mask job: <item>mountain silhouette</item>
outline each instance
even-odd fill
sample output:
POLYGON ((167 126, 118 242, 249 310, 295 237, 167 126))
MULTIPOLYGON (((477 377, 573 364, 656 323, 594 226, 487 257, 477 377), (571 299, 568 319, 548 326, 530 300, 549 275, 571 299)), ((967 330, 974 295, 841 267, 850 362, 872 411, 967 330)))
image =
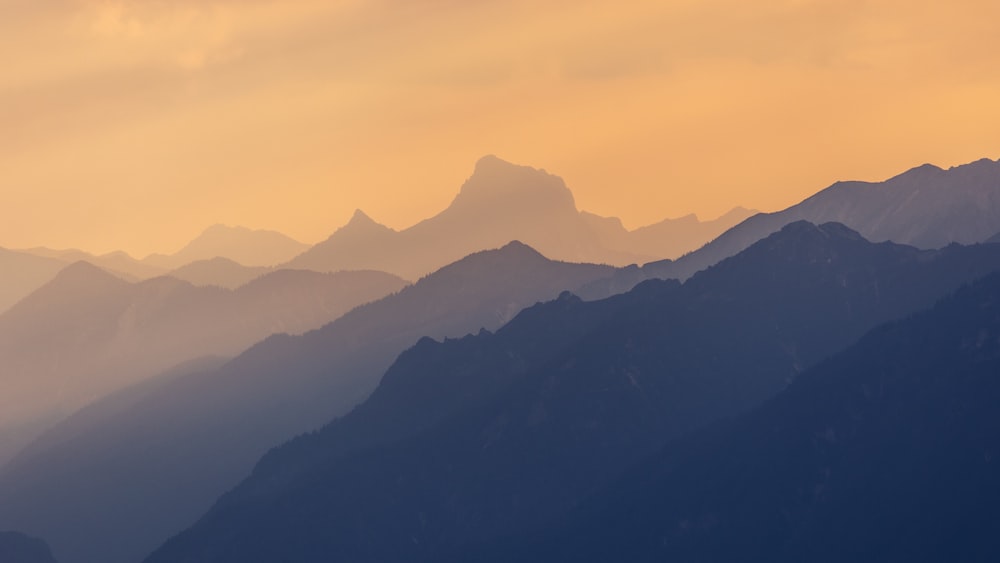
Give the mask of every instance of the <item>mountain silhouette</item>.
POLYGON ((355 306, 401 289, 405 282, 387 274, 372 272, 347 272, 329 275, 312 272, 275 272, 233 291, 197 286, 166 276, 132 284, 88 263, 80 261, 63 269, 55 278, 0 316, 0 362, 4 367, 0 407, 0 462, 6 460, 26 439, 81 406, 121 386, 133 383, 184 361, 206 355, 235 355, 263 337, 278 332, 298 333, 321 326, 355 306))
POLYGON ((16 532, 6 532, 0 531, 0 561, 7 563, 56 563, 48 547, 44 541, 26 536, 16 532))
POLYGON ((240 264, 253 267, 264 266, 274 266, 286 262, 309 247, 279 232, 264 230, 253 230, 239 226, 213 225, 177 252, 171 255, 156 254, 146 257, 143 261, 148 264, 168 270, 172 270, 190 263, 220 257, 227 258, 240 264))
POLYGON ((312 561, 335 557, 352 561, 435 561, 474 545, 533 530, 564 514, 634 464, 670 442, 718 420, 752 409, 782 391, 805 370, 845 347, 878 323, 917 311, 964 283, 1000 267, 1000 250, 990 245, 925 250, 889 243, 872 244, 844 225, 797 222, 685 282, 651 280, 622 295, 587 303, 566 292, 556 300, 528 308, 500 330, 441 343, 426 338, 400 356, 366 403, 317 432, 299 437, 268 453, 244 482, 219 499, 206 515, 151 555, 146 561, 244 561, 249 558, 312 561))
POLYGON ((711 221, 700 221, 696 215, 692 214, 673 219, 668 219, 630 231, 626 230, 619 219, 603 217, 585 212, 581 213, 599 234, 600 242, 611 249, 644 255, 672 259, 703 246, 730 228, 758 212, 737 207, 711 221))
POLYGON ((67 265, 77 262, 86 261, 129 281, 138 281, 148 279, 166 274, 166 269, 149 264, 135 259, 126 253, 121 251, 112 252, 100 255, 96 255, 77 249, 56 250, 43 247, 37 247, 22 251, 37 256, 56 259, 67 265))
POLYGON ((138 387, 97 402, 53 428, 0 470, 0 524, 45 536, 65 563, 98 561, 112 563, 137 561, 208 508, 214 499, 246 475, 268 448, 322 425, 353 407, 370 393, 398 353, 427 335, 439 339, 500 327, 527 306, 558 296, 560 292, 612 274, 613 267, 553 262, 522 243, 512 242, 499 249, 474 253, 379 301, 363 305, 318 330, 299 336, 274 336, 259 343, 219 369, 186 377, 155 377, 138 387))
POLYGON ((387 271, 414 280, 475 251, 500 246, 511 240, 520 240, 552 259, 569 261, 621 265, 652 260, 664 254, 645 256, 626 250, 608 248, 602 244, 600 235, 586 215, 578 211, 572 194, 561 179, 542 170, 511 164, 491 155, 479 159, 472 175, 462 186, 458 194, 447 208, 440 213, 401 231, 396 231, 375 222, 359 210, 348 223, 330 237, 289 262, 287 266, 320 271, 365 268, 387 271))
POLYGON ((187 264, 169 272, 168 276, 185 281, 197 286, 212 286, 235 289, 271 271, 271 268, 259 266, 255 267, 245 266, 227 258, 217 257, 209 259, 197 261, 187 264))
POLYGON ((922 165, 883 182, 838 182, 798 204, 778 212, 757 214, 736 225, 703 247, 675 261, 655 262, 644 266, 648 277, 672 277, 683 279, 736 253, 793 221, 806 220, 814 223, 841 222, 871 241, 890 241, 925 248, 939 248, 951 243, 970 244, 984 241, 1000 231, 1000 161, 982 160, 944 170, 929 164, 922 165))
POLYGON ((66 265, 58 260, 36 256, 28 253, 9 250, 0 248, 0 296, 0 313, 5 311, 26 296, 52 279, 66 265))
POLYGON ((995 409, 1000 391, 1000 275, 994 274, 940 302, 930 311, 878 328, 848 349, 799 377, 785 392, 755 411, 668 445, 543 532, 479 547, 454 559, 462 562, 513 561, 815 561, 993 561, 1000 552, 998 530, 1000 495, 995 466, 1000 434, 1000 418, 995 409))

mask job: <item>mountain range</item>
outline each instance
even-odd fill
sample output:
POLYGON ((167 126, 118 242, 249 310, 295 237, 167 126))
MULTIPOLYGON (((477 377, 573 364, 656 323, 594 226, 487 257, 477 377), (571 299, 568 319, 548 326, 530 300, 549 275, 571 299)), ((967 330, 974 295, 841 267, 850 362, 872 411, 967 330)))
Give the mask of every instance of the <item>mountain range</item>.
POLYGON ((990 245, 924 251, 890 243, 872 244, 843 225, 797 222, 685 282, 648 280, 626 294, 588 303, 568 294, 526 310, 498 331, 439 343, 426 338, 399 357, 368 401, 318 432, 300 437, 265 455, 249 478, 224 496, 193 527, 169 541, 146 561, 244 561, 250 558, 313 561, 333 554, 350 561, 437 561, 481 543, 535 530, 563 515, 657 449, 708 424, 759 406, 824 358, 844 348, 878 323, 912 313, 965 283, 1000 267, 1000 248, 990 245))
POLYGON ((238 226, 215 225, 208 228, 197 237, 175 253, 170 255, 154 254, 143 259, 144 263, 168 270, 172 270, 194 262, 222 257, 250 267, 270 267, 284 263, 310 247, 279 232, 264 230, 254 230, 238 226))
POLYGON ((695 248, 752 212, 739 208, 712 222, 701 223, 693 215, 628 232, 618 219, 601 217, 577 210, 573 195, 561 179, 542 170, 512 164, 491 155, 478 160, 471 177, 464 183, 456 197, 444 211, 399 232, 377 223, 358 209, 349 223, 286 265, 290 267, 326 271, 365 268, 391 272, 408 279, 416 279, 444 265, 480 249, 498 247, 511 240, 520 240, 552 259, 576 262, 602 263, 620 266, 663 258, 695 248))
POLYGON ((5 311, 36 289, 54 277, 66 265, 58 260, 0 248, 0 313, 5 311))
POLYGON ((83 261, 61 270, 54 279, 0 315, 0 354, 4 368, 0 405, 0 464, 39 430, 106 393, 156 374, 171 366, 204 355, 234 355, 268 335, 280 332, 298 333, 319 327, 358 305, 401 289, 406 283, 392 275, 375 272, 347 272, 332 274, 298 271, 276 271, 234 291, 196 286, 166 276, 132 284, 83 261))
POLYGON ((500 327, 524 308, 555 297, 562 291, 614 274, 612 267, 554 262, 516 241, 499 249, 476 253, 442 269, 392 295, 359 307, 320 329, 298 336, 279 335, 266 339, 218 369, 196 369, 191 376, 155 377, 138 387, 101 400, 52 428, 0 470, 0 525, 44 536, 64 563, 99 561, 108 563, 135 562, 210 507, 213 500, 249 472, 257 459, 273 446, 302 433, 316 429, 366 398, 398 353, 424 337, 445 338, 500 327))
POLYGON ((859 232, 862 236, 877 242, 889 240, 922 248, 939 248, 952 243, 969 244, 984 242, 1000 232, 1000 160, 983 159, 945 170, 930 164, 919 166, 883 182, 838 182, 797 204, 778 212, 756 214, 734 226, 703 247, 675 261, 661 261, 645 265, 648 277, 672 277, 683 279, 740 251, 791 222, 804 220, 816 223, 839 222, 859 232))
POLYGON ((1000 486, 996 477, 1000 422, 996 409, 1000 394, 1000 275, 994 274, 938 303, 933 309, 874 330, 856 344, 800 376, 785 392, 753 411, 670 444, 588 499, 582 506, 536 533, 477 547, 454 560, 466 562, 647 561, 928 561, 993 561, 1000 550, 1000 486))
POLYGON ((880 323, 909 316, 962 285, 1000 268, 1000 246, 994 244, 999 231, 1000 163, 987 159, 945 170, 927 164, 880 183, 840 182, 786 210, 764 215, 738 208, 712 222, 688 216, 628 232, 619 220, 579 211, 561 178, 490 156, 480 160, 450 207, 401 232, 378 224, 361 211, 327 240, 310 248, 278 233, 214 226, 176 254, 136 260, 121 252, 96 257, 80 251, 0 251, 0 357, 8 390, 0 399, 0 527, 44 537, 67 563, 138 561, 171 534, 190 526, 150 555, 149 561, 325 560, 333 553, 352 561, 766 560, 940 560, 960 537, 965 560, 989 559, 992 486, 973 452, 990 464, 993 418, 973 397, 992 397, 987 372, 995 371, 991 295, 996 282, 987 280, 925 313, 861 336, 880 323), (917 498, 947 519, 922 518, 903 498, 917 498), (971 387, 958 389, 940 375, 957 365, 971 387), (554 258, 629 266, 564 264, 510 239, 524 239, 554 258), (859 384, 868 403, 853 401, 844 380, 859 384), (974 475, 967 490, 948 486, 964 471, 974 475), (881 386, 889 378, 899 393, 881 404, 881 386), (334 290, 332 279, 355 280, 334 290))

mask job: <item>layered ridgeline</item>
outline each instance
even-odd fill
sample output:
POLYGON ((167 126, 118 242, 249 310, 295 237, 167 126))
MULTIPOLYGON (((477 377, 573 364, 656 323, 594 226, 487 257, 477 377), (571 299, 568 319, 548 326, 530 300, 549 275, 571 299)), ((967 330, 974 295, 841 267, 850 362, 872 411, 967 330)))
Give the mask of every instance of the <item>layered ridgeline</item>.
POLYGON ((645 268, 649 277, 672 277, 683 279, 736 253, 794 221, 805 220, 815 223, 840 222, 872 241, 891 241, 923 248, 939 248, 951 243, 971 244, 985 241, 1000 232, 1000 161, 982 160, 944 170, 927 163, 883 182, 838 182, 800 203, 781 211, 754 215, 729 230, 702 248, 678 260, 648 264, 645 268))
POLYGON ((1000 439, 1000 276, 995 274, 939 303, 932 310, 872 331, 857 344, 799 377, 788 390, 753 412, 671 444, 597 494, 582 507, 533 535, 481 545, 455 557, 454 562, 528 562, 767 561, 774 562, 829 561, 884 562, 995 561, 1000 553, 1000 482, 997 469, 1000 439))
POLYGON ((0 531, 0 560, 4 563, 56 563, 48 547, 43 540, 32 538, 16 532, 8 532, 0 531))
POLYGON ((175 253, 170 255, 154 254, 143 259, 144 263, 168 270, 172 270, 194 262, 223 257, 248 267, 272 267, 288 261, 295 256, 308 249, 307 245, 275 231, 250 229, 238 226, 214 225, 206 230, 175 253))
POLYGON ((663 222, 629 233, 618 220, 578 211, 572 194, 561 178, 531 167, 515 165, 489 155, 477 162, 473 173, 448 208, 438 214, 402 231, 397 231, 377 223, 359 210, 345 226, 289 263, 290 267, 327 271, 366 268, 391 272, 408 279, 416 279, 442 266, 481 249, 498 247, 511 240, 520 240, 553 260, 624 265, 669 257, 700 246, 751 212, 738 209, 713 222, 702 223, 692 216, 663 222))
POLYGON ((525 307, 556 297, 561 292, 614 274, 612 267, 553 262, 521 243, 510 243, 502 248, 473 254, 382 300, 358 308, 321 329, 301 336, 276 336, 263 341, 222 368, 189 376, 157 377, 145 385, 103 400, 56 426, 0 471, 0 524, 46 537, 63 563, 129 563, 137 561, 207 510, 218 496, 248 474, 257 460, 271 447, 340 416, 370 393, 398 353, 426 335, 436 338, 455 337, 503 325, 525 307))
POLYGON ((533 530, 566 513, 633 464, 669 442, 711 422, 753 408, 782 390, 808 367, 843 348, 878 323, 916 311, 965 282, 1000 267, 1000 247, 988 245, 925 251, 889 243, 873 244, 841 225, 797 222, 684 283, 650 280, 623 295, 586 303, 567 293, 556 300, 527 309, 500 330, 441 343, 426 338, 398 358, 367 402, 320 431, 292 441, 265 456, 248 479, 221 498, 207 514, 148 558, 148 563, 186 561, 215 562, 257 560, 314 561, 335 557, 347 561, 434 561, 478 544, 533 530))
POLYGON ((58 260, 0 248, 0 313, 6 310, 54 277, 66 265, 58 260))
POLYGON ((54 279, 0 315, 0 365, 4 366, 0 387, 0 464, 40 430, 83 405, 117 388, 136 382, 186 360, 207 355, 235 355, 257 341, 276 332, 300 333, 321 326, 356 306, 401 289, 406 283, 397 277, 378 272, 345 272, 334 274, 298 271, 276 271, 234 291, 196 286, 166 276, 138 283, 129 283, 84 261, 63 269, 54 279))

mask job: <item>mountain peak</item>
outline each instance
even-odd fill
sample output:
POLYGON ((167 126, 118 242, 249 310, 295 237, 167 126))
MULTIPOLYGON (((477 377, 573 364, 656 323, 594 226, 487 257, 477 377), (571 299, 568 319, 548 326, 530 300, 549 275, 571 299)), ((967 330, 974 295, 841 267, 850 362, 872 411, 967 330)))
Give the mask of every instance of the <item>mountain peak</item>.
POLYGON ((372 219, 372 218, 359 208, 354 211, 347 225, 372 224, 377 225, 378 223, 372 219))
POLYGON ((568 209, 577 212, 573 196, 562 179, 541 169, 510 163, 491 154, 477 160, 473 174, 462 186, 452 205, 456 207, 488 207, 496 211, 496 205, 509 206, 534 207, 540 205, 551 209, 556 208, 568 209))
POLYGON ((68 283, 72 283, 84 281, 104 281, 110 283, 127 283, 103 269, 87 261, 81 260, 72 263, 61 270, 53 280, 53 282, 68 283))
POLYGON ((32 303, 61 303, 68 299, 91 299, 95 297, 116 293, 132 284, 86 261, 77 261, 67 266, 58 272, 54 278, 21 301, 16 307, 32 303))

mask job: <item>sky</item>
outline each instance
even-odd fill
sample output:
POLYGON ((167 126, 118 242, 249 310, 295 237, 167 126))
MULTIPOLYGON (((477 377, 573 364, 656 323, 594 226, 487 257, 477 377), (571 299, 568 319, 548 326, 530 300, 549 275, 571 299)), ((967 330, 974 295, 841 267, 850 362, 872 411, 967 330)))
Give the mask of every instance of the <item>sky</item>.
POLYGON ((563 176, 581 209, 619 217, 631 228, 694 212, 708 220, 737 205, 768 211, 786 208, 839 179, 882 180, 926 161, 946 167, 1000 154, 1000 4, 992 0, 637 0, 631 1, 553 0, 0 0, 0 247, 77 247, 97 253, 123 249, 136 256, 174 250, 215 222, 278 230, 310 244, 326 238, 359 207, 383 224, 402 229, 447 207, 479 157, 488 154, 563 176))

